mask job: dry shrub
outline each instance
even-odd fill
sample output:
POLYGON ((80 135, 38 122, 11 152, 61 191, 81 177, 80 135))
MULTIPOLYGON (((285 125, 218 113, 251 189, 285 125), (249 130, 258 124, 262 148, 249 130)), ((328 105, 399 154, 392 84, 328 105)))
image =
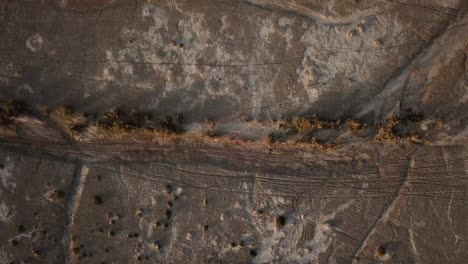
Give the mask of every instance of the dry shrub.
POLYGON ((162 132, 172 134, 180 134, 184 132, 184 131, 181 125, 183 120, 181 116, 177 115, 175 118, 171 116, 167 115, 159 119, 156 123, 156 130, 162 132))
POLYGON ((433 118, 429 120, 428 121, 426 125, 425 125, 428 130, 439 130, 443 128, 444 128, 444 124, 442 120, 441 119, 436 117, 437 118, 433 118))
POLYGON ((214 130, 214 129, 216 125, 215 121, 212 120, 207 118, 204 123, 202 127, 202 133, 204 136, 211 137, 216 137, 216 133, 214 130))
POLYGON ((309 131, 313 129, 322 129, 326 124, 326 122, 320 120, 314 115, 312 116, 308 116, 298 117, 293 120, 293 126, 297 128, 298 131, 302 132, 309 131))
POLYGON ((278 140, 278 139, 274 133, 271 133, 269 134, 265 137, 264 142, 269 145, 271 145, 275 144, 278 140))
POLYGON ((390 117, 392 118, 388 119, 386 125, 380 128, 374 138, 374 141, 382 143, 388 143, 393 144, 398 142, 401 138, 397 135, 394 133, 394 129, 396 126, 400 121, 401 120, 397 117, 390 117))
POLYGON ((106 112, 101 119, 97 120, 95 124, 99 131, 104 134, 120 137, 129 135, 132 133, 136 135, 139 134, 152 134, 159 137, 166 137, 171 134, 180 134, 184 132, 182 125, 182 117, 179 115, 172 116, 168 115, 163 116, 154 121, 151 121, 151 113, 132 110, 125 110, 119 107, 118 109, 106 112))
POLYGON ((68 106, 61 106, 54 110, 56 111, 51 111, 46 108, 46 113, 47 115, 57 119, 61 122, 63 126, 67 129, 70 134, 75 134, 82 133, 88 126, 88 118, 82 114, 76 113, 72 107, 68 106))
POLYGON ((358 120, 352 119, 348 119, 345 123, 345 125, 348 129, 354 133, 356 133, 360 130, 364 128, 364 125, 357 121, 358 120))
POLYGON ((24 114, 28 113, 30 111, 29 107, 25 101, 16 99, 0 105, 0 124, 4 125, 8 125, 12 123, 13 121, 12 119, 21 115, 24 114))
POLYGON ((313 137, 310 142, 310 146, 315 149, 320 150, 326 149, 325 148, 324 144, 320 143, 322 142, 317 141, 315 137, 313 137))
POLYGON ((70 106, 61 106, 57 108, 55 112, 56 112, 56 114, 65 119, 65 118, 69 118, 73 116, 74 112, 73 108, 70 106))

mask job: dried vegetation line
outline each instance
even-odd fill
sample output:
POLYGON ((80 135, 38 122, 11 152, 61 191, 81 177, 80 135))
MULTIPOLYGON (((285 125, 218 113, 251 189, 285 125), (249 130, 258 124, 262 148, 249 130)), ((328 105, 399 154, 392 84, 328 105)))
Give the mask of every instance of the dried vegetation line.
MULTIPOLYGON (((372 126, 360 120, 355 119, 337 120, 324 120, 313 115, 301 116, 294 118, 269 123, 278 130, 266 136, 265 141, 269 145, 279 142, 286 142, 293 145, 304 143, 312 148, 318 149, 332 150, 339 144, 339 140, 332 142, 325 142, 317 139, 315 135, 320 131, 329 130, 341 132, 349 132, 361 138, 372 138, 376 143, 393 144, 400 143, 405 140, 421 144, 425 141, 422 130, 440 130, 444 128, 442 120, 436 117, 425 119, 422 114, 408 111, 400 117, 391 117, 383 124, 372 126), (423 121, 431 125, 420 128, 423 121), (300 135, 299 139, 290 140, 294 135, 300 135)), ((62 124, 67 132, 76 138, 87 132, 91 132, 95 135, 106 139, 131 137, 135 136, 164 138, 193 136, 191 132, 185 133, 182 115, 177 114, 154 117, 152 113, 120 107, 110 110, 104 114, 76 113, 69 107, 61 107, 52 111, 45 110, 45 115, 62 124)), ((209 139, 221 138, 232 139, 228 136, 221 136, 216 133, 216 125, 215 121, 207 119, 201 132, 197 136, 209 139)), ((7 114, 6 123, 10 122, 11 115, 7 114)))
MULTIPOLYGON (((379 197, 389 197, 395 194, 394 188, 401 188, 401 178, 397 172, 388 174, 383 179, 354 179, 347 177, 342 177, 318 179, 312 175, 305 174, 301 175, 295 174, 282 175, 278 174, 252 177, 238 174, 203 172, 196 172, 160 163, 149 163, 153 166, 162 168, 168 172, 176 170, 180 177, 162 176, 130 164, 119 158, 112 156, 108 157, 112 161, 131 170, 125 174, 132 177, 141 177, 154 181, 166 183, 171 182, 198 189, 237 192, 237 190, 227 189, 225 187, 255 180, 272 186, 295 186, 299 188, 310 188, 328 186, 350 192, 365 191, 364 194, 336 196, 332 193, 324 193, 320 190, 315 194, 310 195, 310 198, 379 197), (228 180, 224 182, 203 186, 193 184, 182 180, 185 176, 210 178, 216 180, 222 178, 228 180), (379 186, 360 187, 355 185, 364 183, 379 183, 379 186)), ((69 107, 62 107, 51 111, 42 109, 40 113, 28 107, 22 102, 13 101, 3 105, 0 114, 2 126, 13 126, 17 117, 24 115, 47 117, 54 120, 63 126, 64 130, 75 138, 91 129, 101 134, 100 141, 123 138, 139 133, 156 137, 164 137, 168 138, 185 136, 183 126, 183 119, 176 115, 153 118, 150 113, 141 112, 133 110, 125 111, 121 108, 109 111, 100 116, 96 114, 76 113, 69 107)), ((278 122, 278 128, 285 131, 287 135, 301 135, 301 143, 310 143, 313 149, 326 149, 330 147, 314 140, 314 133, 325 129, 334 130, 345 130, 354 134, 359 134, 362 130, 369 129, 374 130, 373 141, 386 144, 394 144, 412 137, 410 125, 418 124, 423 121, 422 115, 409 113, 403 118, 393 118, 383 126, 376 129, 355 119, 328 121, 319 119, 315 116, 304 116, 278 122), (399 124, 409 131, 400 131, 399 124), (318 143, 321 147, 313 146, 318 143)), ((410 184, 429 186, 443 186, 451 189, 448 193, 453 195, 445 197, 445 192, 401 192, 401 195, 412 195, 447 198, 451 198, 461 187, 454 185, 445 185, 432 181, 429 177, 423 180, 411 181, 410 184)), ((216 134, 211 132, 215 126, 214 121, 208 120, 201 137, 216 138, 216 134)), ((374 176, 376 172, 353 172, 352 175, 359 175, 374 176)), ((436 127, 440 129, 444 125, 436 121, 436 127)), ((394 166, 398 167, 402 161, 397 159, 394 166)), ((286 161, 276 160, 277 164, 286 164, 286 161)), ((277 142, 268 142, 270 147, 277 142)), ((58 143, 59 148, 67 143, 58 143)), ((205 149, 206 153, 211 154, 210 149, 205 149)), ((247 159, 259 158, 254 155, 247 159)), ((92 143, 84 141, 82 143, 92 145, 92 143)), ((294 195, 292 194, 280 193, 279 195, 294 195)), ((227 151, 220 153, 230 155, 227 151)), ((106 170, 113 170, 107 166, 106 170)))

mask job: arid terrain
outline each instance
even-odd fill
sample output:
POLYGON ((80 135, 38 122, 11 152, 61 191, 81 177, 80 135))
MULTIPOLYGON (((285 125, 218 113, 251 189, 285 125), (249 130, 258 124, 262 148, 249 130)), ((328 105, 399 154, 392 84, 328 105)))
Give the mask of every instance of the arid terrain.
POLYGON ((462 0, 288 0, 0 0, 0 166, 0 263, 314 263, 467 263, 468 250, 468 2, 462 0))

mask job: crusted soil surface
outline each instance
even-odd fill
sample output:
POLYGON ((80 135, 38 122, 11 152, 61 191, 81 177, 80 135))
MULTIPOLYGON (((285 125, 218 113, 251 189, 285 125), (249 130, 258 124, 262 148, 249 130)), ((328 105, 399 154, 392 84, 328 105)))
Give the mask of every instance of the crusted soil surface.
POLYGON ((37 1, 0 1, 0 75, 0 263, 313 263, 466 263, 468 256, 468 3, 462 0, 292 1, 274 0, 165 0, 57 0, 37 1))

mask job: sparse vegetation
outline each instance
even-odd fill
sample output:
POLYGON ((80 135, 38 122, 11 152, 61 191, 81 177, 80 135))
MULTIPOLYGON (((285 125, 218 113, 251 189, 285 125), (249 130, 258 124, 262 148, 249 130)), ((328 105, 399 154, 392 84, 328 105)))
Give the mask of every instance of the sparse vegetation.
POLYGON ((171 116, 167 115, 165 116, 164 116, 156 122, 156 131, 157 131, 170 134, 174 133, 177 134, 183 133, 184 131, 181 125, 183 120, 181 116, 177 115, 175 118, 171 116))
POLYGON ((282 215, 278 216, 277 216, 275 221, 276 223, 277 228, 283 228, 285 226, 286 222, 286 218, 282 215))
POLYGON ((122 107, 118 107, 102 114, 91 114, 87 112, 81 113, 77 113, 70 107, 66 106, 62 106, 53 111, 53 116, 61 122, 72 135, 77 135, 85 132, 89 129, 93 129, 96 132, 107 136, 120 137, 136 132, 141 133, 157 134, 163 136, 173 134, 180 134, 184 132, 182 125, 183 118, 180 114, 170 115, 165 115, 158 118, 154 118, 152 113, 122 107))
POLYGON ((161 249, 161 244, 160 243, 155 241, 154 243, 153 241, 153 247, 156 251, 157 250, 161 249))
POLYGON ((300 132, 308 131, 312 129, 318 129, 322 128, 322 122, 321 122, 314 116, 310 117, 298 117, 293 120, 292 125, 300 132))
POLYGON ((388 244, 384 245, 381 245, 376 248, 374 254, 377 259, 382 260, 387 260, 392 256, 393 252, 392 245, 388 244))
POLYGON ((394 130, 396 126, 400 121, 401 120, 397 117, 393 117, 388 120, 387 121, 386 125, 380 128, 377 133, 374 139, 376 142, 393 144, 400 140, 400 137, 394 133, 394 130))
POLYGON ((442 120, 439 118, 436 117, 429 119, 424 122, 422 122, 421 127, 422 130, 439 130, 443 128, 444 128, 444 124, 442 120))
POLYGON ((267 135, 265 139, 265 143, 269 145, 272 145, 280 140, 280 137, 275 133, 271 133, 267 135))
POLYGON ((141 209, 139 209, 137 210, 135 215, 139 218, 143 217, 143 210, 141 209))
POLYGON ((167 209, 165 213, 166 215, 166 219, 170 220, 168 219, 170 219, 172 215, 172 211, 169 209, 167 209))
POLYGON ((77 124, 71 126, 73 127, 69 128, 74 132, 78 133, 82 133, 86 128, 87 126, 85 124, 81 124, 79 123, 77 124))
POLYGON ((74 111, 72 107, 67 105, 62 106, 58 107, 56 111, 61 117, 66 118, 71 117, 74 113, 74 111))
POLYGON ((118 109, 107 112, 103 115, 103 117, 96 121, 96 126, 102 130, 110 131, 116 134, 122 134, 129 133, 133 131, 141 129, 152 132, 157 132, 165 134, 179 134, 184 132, 181 124, 183 120, 180 115, 170 116, 172 115, 165 115, 153 121, 152 113, 133 110, 126 111, 119 107, 118 109))
POLYGON ((18 233, 23 233, 24 232, 26 228, 25 229, 24 225, 18 225, 17 227, 18 233))
POLYGON ((291 120, 289 120, 281 121, 279 125, 280 129, 283 129, 288 130, 288 134, 293 134, 309 132, 312 130, 320 129, 324 128, 327 124, 328 123, 324 121, 319 119, 314 115, 309 115, 311 116, 303 116, 297 117, 291 120))
POLYGON ((71 134, 77 134, 81 133, 86 129, 88 121, 87 118, 82 115, 78 114, 75 113, 74 109, 70 106, 61 106, 54 111, 48 112, 48 116, 52 115, 52 117, 61 121, 65 127, 69 130, 71 134))
POLYGON ((345 125, 350 131, 354 133, 358 133, 361 129, 367 128, 367 125, 359 122, 358 120, 353 119, 349 119, 345 121, 345 125))
POLYGON ((65 195, 65 193, 63 191, 59 190, 54 190, 53 193, 52 191, 48 197, 48 201, 49 200, 53 202, 58 202, 64 199, 65 195))
POLYGON ((100 197, 102 196, 96 195, 93 197, 93 202, 95 205, 99 205, 103 204, 103 199, 100 197))
POLYGON ((30 109, 26 102, 21 100, 12 100, 8 102, 3 104, 0 104, 0 125, 9 125, 14 122, 13 121, 12 119, 21 115, 29 112, 31 110, 30 109))
POLYGON ((381 246, 379 246, 376 250, 376 256, 381 257, 382 257, 386 254, 386 250, 385 247, 381 246))
POLYGON ((216 135, 214 129, 216 125, 216 123, 211 119, 207 119, 209 118, 205 119, 205 123, 203 125, 202 130, 202 134, 208 137, 215 137, 216 135))
MULTIPOLYGON (((384 126, 380 127, 375 136, 374 139, 375 142, 390 144, 394 144, 399 142, 403 140, 407 140, 414 143, 420 144, 424 144, 425 142, 424 138, 421 135, 421 123, 425 120, 422 114, 415 113, 411 112, 407 112, 402 118, 395 116, 389 118, 384 126)), ((437 127, 441 123, 436 123, 437 127)))
POLYGON ((29 112, 29 108, 26 102, 22 100, 11 100, 11 101, 7 103, 4 107, 4 110, 7 115, 11 117, 17 117, 22 114, 29 112))
MULTIPOLYGON (((444 126, 442 120, 436 117, 426 120, 422 114, 407 110, 402 113, 400 117, 393 117, 387 120, 383 126, 371 126, 355 119, 337 120, 327 120, 321 119, 315 115, 307 115, 266 123, 248 120, 249 125, 270 126, 277 123, 277 130, 273 130, 265 137, 264 142, 268 145, 287 144, 291 146, 307 147, 319 150, 334 151, 343 141, 337 138, 341 135, 348 137, 356 136, 362 139, 369 138, 378 143, 395 144, 406 140, 418 144, 423 144, 428 141, 424 138, 434 136, 434 131, 441 130, 444 126), (346 135, 346 130, 352 133, 346 135)), ((117 107, 102 114, 85 112, 77 112, 70 106, 61 106, 54 110, 50 110, 44 107, 38 113, 44 117, 53 119, 65 129, 71 136, 77 139, 88 137, 123 139, 144 138, 149 140, 158 139, 173 139, 188 138, 183 127, 183 117, 178 114, 156 116, 152 113, 123 107, 117 107)), ((0 125, 9 125, 15 122, 18 116, 34 112, 22 101, 11 101, 0 106, 0 125)), ((237 141, 246 143, 252 141, 235 138, 231 135, 222 136, 215 132, 216 123, 210 119, 206 119, 202 126, 202 134, 192 134, 193 138, 203 140, 213 140, 219 144, 221 138, 227 142, 237 141)), ((10 129, 15 127, 10 125, 10 129)))
POLYGON ((172 193, 173 189, 171 185, 169 184, 166 185, 164 190, 166 194, 170 195, 172 193))

